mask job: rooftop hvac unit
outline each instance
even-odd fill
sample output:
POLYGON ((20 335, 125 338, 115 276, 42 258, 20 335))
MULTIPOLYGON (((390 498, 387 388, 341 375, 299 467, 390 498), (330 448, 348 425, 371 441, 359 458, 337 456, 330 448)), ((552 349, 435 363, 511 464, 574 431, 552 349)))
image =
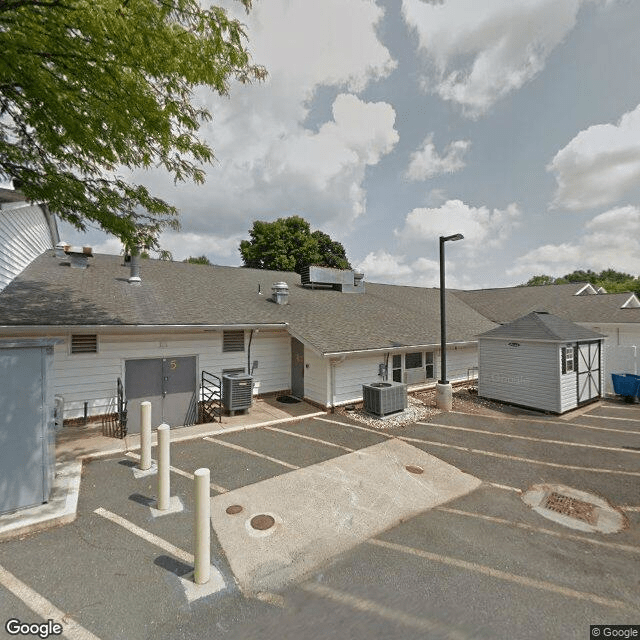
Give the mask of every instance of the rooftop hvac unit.
POLYGON ((375 383, 363 384, 363 398, 365 411, 383 417, 393 413, 400 412, 407 408, 407 388, 405 384, 396 382, 373 382, 375 383))
POLYGON ((252 406, 253 386, 253 376, 246 374, 224 374, 222 377, 222 398, 224 407, 233 415, 235 411, 248 409, 252 406))

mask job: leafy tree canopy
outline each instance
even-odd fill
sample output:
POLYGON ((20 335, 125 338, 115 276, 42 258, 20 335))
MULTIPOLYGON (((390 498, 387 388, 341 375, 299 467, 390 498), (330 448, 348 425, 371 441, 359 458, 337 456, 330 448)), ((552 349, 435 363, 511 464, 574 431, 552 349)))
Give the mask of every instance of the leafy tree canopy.
POLYGON ((577 270, 564 276, 556 278, 546 275, 536 275, 529 279, 523 286, 531 286, 547 284, 561 284, 573 282, 587 282, 593 285, 595 288, 602 287, 609 293, 630 292, 634 292, 640 295, 640 278, 634 276, 630 274, 616 271, 612 269, 607 269, 598 273, 591 270, 577 270))
POLYGON ((187 263, 196 264, 206 265, 210 265, 212 264, 208 258, 204 255, 196 257, 190 257, 184 260, 183 262, 187 263))
POLYGON ((273 222, 255 221, 249 233, 251 240, 241 240, 239 249, 243 260, 243 266, 253 268, 301 272, 302 268, 310 264, 350 270, 351 266, 347 259, 344 247, 339 242, 332 240, 330 236, 320 231, 311 232, 309 223, 298 215, 285 218, 279 218, 273 222))
MULTIPOLYGON (((208 111, 194 102, 193 89, 203 85, 224 96, 232 79, 244 82, 265 77, 265 69, 252 63, 245 47, 245 36, 241 22, 230 18, 221 7, 202 8, 197 0, 0 0, 0 182, 11 178, 29 200, 47 202, 51 211, 83 231, 90 222, 121 239, 126 246, 139 244, 156 248, 160 229, 177 226, 177 210, 139 185, 130 183, 118 173, 125 169, 162 167, 177 181, 204 182, 203 164, 212 161, 213 151, 196 135, 202 122, 211 119, 208 111)), ((240 0, 248 12, 252 0, 240 0)))

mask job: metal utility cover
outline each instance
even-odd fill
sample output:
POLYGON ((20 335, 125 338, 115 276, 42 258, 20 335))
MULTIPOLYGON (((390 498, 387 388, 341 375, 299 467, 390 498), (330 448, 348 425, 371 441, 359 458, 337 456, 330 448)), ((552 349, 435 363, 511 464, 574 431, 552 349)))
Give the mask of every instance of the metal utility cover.
POLYGON ((408 444, 394 439, 314 465, 288 473, 214 497, 211 501, 211 522, 237 580, 244 592, 249 593, 279 589, 338 554, 347 550, 415 515, 474 490, 481 484, 480 480, 408 444), (257 530, 250 524, 256 515, 271 516, 275 524, 264 530, 257 530), (243 505, 242 513, 230 516, 226 510, 230 505, 243 505), (417 475, 406 470, 407 465, 419 466, 425 472, 417 475))

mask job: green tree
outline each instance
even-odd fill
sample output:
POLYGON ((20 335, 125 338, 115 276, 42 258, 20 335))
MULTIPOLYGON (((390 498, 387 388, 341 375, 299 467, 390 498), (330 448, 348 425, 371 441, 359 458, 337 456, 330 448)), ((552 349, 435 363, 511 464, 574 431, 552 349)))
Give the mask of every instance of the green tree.
MULTIPOLYGON (((193 89, 204 85, 225 96, 233 79, 243 82, 265 78, 265 69, 252 63, 246 49, 243 25, 217 6, 202 9, 198 0, 0 0, 0 180, 12 179, 29 200, 47 202, 51 211, 83 231, 92 222, 129 245, 134 241, 148 245, 163 227, 177 225, 177 209, 148 191, 143 185, 129 183, 121 174, 126 170, 162 167, 177 181, 204 182, 203 164, 212 161, 213 151, 196 135, 202 122, 211 119, 208 111, 193 100, 193 89)), ((240 0, 248 12, 252 0, 240 0)))
POLYGON ((543 284, 562 284, 574 282, 587 282, 593 285, 596 289, 602 287, 609 293, 634 292, 640 296, 640 278, 634 276, 630 274, 616 271, 612 269, 607 269, 598 273, 591 270, 576 270, 561 277, 556 278, 546 275, 539 275, 531 277, 523 286, 533 286, 543 284))
POLYGON ((212 265, 212 264, 208 258, 204 255, 196 257, 190 257, 184 260, 183 262, 187 263, 205 265, 212 265))
POLYGON ((527 282, 519 286, 533 286, 555 284, 555 278, 547 275, 537 275, 530 278, 527 282))
POLYGON ((239 248, 243 261, 243 266, 253 268, 301 272, 302 268, 311 264, 341 268, 351 268, 346 256, 344 248, 339 242, 334 241, 326 234, 320 231, 311 232, 309 223, 298 215, 285 218, 279 218, 273 222, 255 221, 250 232, 250 240, 242 240, 239 248))

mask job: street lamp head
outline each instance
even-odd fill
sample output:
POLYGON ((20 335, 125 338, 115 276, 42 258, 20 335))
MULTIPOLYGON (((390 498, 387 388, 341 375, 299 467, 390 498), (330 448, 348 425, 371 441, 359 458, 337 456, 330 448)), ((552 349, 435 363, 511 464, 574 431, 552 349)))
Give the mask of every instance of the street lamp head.
POLYGON ((450 241, 456 241, 464 239, 464 236, 461 234, 453 234, 455 235, 445 236, 440 236, 440 240, 443 242, 450 241))

